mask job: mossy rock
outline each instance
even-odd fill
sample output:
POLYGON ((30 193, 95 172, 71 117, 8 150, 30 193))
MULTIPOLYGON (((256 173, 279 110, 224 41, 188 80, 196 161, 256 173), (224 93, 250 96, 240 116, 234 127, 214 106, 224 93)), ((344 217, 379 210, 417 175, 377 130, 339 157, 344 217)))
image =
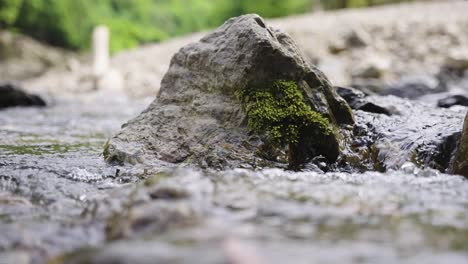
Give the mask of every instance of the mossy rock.
POLYGON ((150 106, 138 116, 124 124, 121 131, 110 140, 105 152, 106 161, 112 162, 156 164, 160 161, 215 169, 240 168, 287 167, 296 168, 312 157, 322 155, 330 161, 336 160, 339 154, 339 141, 344 137, 339 127, 354 124, 353 113, 345 101, 337 95, 330 82, 322 72, 308 62, 290 36, 285 33, 267 26, 265 21, 257 15, 252 14, 229 19, 226 23, 197 42, 183 47, 173 57, 168 71, 163 78, 158 96, 150 106), (281 159, 273 158, 279 152, 281 159))
POLYGON ((311 106, 307 104, 301 91, 295 81, 285 80, 277 80, 263 86, 251 87, 242 91, 241 97, 248 119, 248 128, 255 133, 265 136, 266 142, 274 149, 288 148, 288 156, 289 168, 296 169, 309 158, 319 155, 323 155, 328 159, 332 161, 336 160, 339 154, 339 145, 334 134, 333 128, 329 120, 317 112, 312 110, 311 106))

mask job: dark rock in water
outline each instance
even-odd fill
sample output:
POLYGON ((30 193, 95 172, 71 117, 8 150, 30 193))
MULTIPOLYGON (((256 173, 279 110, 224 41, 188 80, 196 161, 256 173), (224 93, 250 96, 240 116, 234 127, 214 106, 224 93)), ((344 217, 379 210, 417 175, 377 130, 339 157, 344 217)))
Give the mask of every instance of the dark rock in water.
POLYGON ((464 124, 462 132, 457 151, 456 152, 451 169, 452 173, 462 175, 466 177, 468 177, 468 113, 467 113, 464 120, 464 124))
POLYGON ((14 84, 7 83, 5 84, 0 84, 0 109, 11 107, 20 106, 46 106, 46 102, 40 97, 36 95, 30 94, 27 93, 14 84))
POLYGON ((361 91, 353 88, 347 87, 334 87, 339 95, 348 102, 352 109, 365 111, 366 112, 376 113, 380 114, 391 115, 391 111, 387 109, 372 102, 370 102, 364 97, 368 96, 361 91))
POLYGON ((426 142, 420 145, 416 151, 414 157, 419 163, 421 165, 439 170, 443 172, 450 172, 450 163, 453 158, 458 142, 460 138, 460 132, 456 131, 455 132, 444 134, 446 135, 441 134, 437 140, 433 139, 430 139, 426 142))
POLYGON ((438 106, 440 107, 447 108, 456 105, 467 106, 468 108, 468 97, 467 97, 463 95, 451 95, 438 101, 438 106))
POLYGON ((424 75, 418 75, 416 76, 408 76, 404 77, 396 83, 394 84, 387 85, 381 92, 382 95, 394 95, 398 97, 406 98, 411 99, 415 99, 424 95, 432 93, 437 93, 446 91, 448 89, 440 83, 438 79, 432 76, 424 75))
POLYGON ((407 162, 412 162, 423 168, 431 168, 446 172, 450 171, 449 166, 460 135, 460 129, 466 112, 459 109, 450 109, 436 108, 426 104, 392 96, 369 96, 365 99, 372 103, 381 105, 384 109, 390 109, 394 115, 390 116, 361 111, 355 111, 356 123, 351 145, 354 154, 347 157, 349 162, 356 167, 363 165, 367 168, 372 168, 383 171, 390 169, 398 169, 407 162), (353 157, 357 152, 359 158, 353 157))
MULTIPOLYGON (((279 165, 278 161, 283 161, 287 151, 270 142, 271 137, 284 136, 284 130, 292 129, 299 141, 289 140, 289 157, 292 151, 304 161, 316 155, 323 155, 331 161, 337 158, 339 151, 339 125, 354 124, 353 114, 347 103, 336 94, 329 81, 323 73, 306 61, 292 39, 286 34, 266 26, 262 18, 256 15, 245 15, 229 20, 222 26, 196 43, 184 47, 173 56, 170 67, 163 79, 158 97, 141 115, 125 124, 120 132, 110 140, 104 151, 106 160, 110 162, 131 163, 149 163, 158 160, 174 163, 195 164, 203 167, 224 168, 231 167, 272 166, 279 165), (274 112, 281 111, 284 115, 279 120, 295 120, 287 116, 298 114, 309 119, 311 126, 295 128, 296 123, 271 122, 272 127, 266 128, 271 133, 258 133, 250 128, 248 112, 252 113, 252 107, 242 104, 252 99, 245 94, 257 96, 266 102, 271 98, 274 103, 279 95, 273 92, 276 84, 287 85, 295 99, 293 103, 305 110, 296 113, 286 105, 263 105, 274 112), (313 135, 317 135, 321 140, 313 140, 313 135), (328 128, 322 129, 327 122, 328 128)), ((285 92, 279 88, 280 94, 285 92)), ((260 108, 257 113, 263 113, 260 108)))
POLYGON ((367 96, 365 93, 360 90, 354 88, 348 87, 335 86, 334 88, 338 94, 339 95, 349 103, 352 108, 352 104, 353 104, 362 100, 367 96))
POLYGON ((387 109, 383 107, 373 103, 369 102, 364 102, 363 104, 359 105, 357 105, 356 109, 358 110, 362 110, 362 111, 380 114, 384 114, 389 116, 393 114, 387 109))

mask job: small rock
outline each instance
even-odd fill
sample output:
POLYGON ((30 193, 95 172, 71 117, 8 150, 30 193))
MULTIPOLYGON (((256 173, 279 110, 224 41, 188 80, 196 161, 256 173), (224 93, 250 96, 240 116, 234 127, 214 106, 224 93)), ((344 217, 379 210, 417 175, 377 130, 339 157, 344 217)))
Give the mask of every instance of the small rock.
POLYGON ((351 108, 357 110, 361 110, 367 112, 382 114, 389 115, 389 116, 393 113, 384 107, 380 106, 365 99, 366 95, 361 91, 353 88, 347 87, 335 87, 337 93, 347 101, 351 108))
POLYGON ((389 116, 392 115, 391 111, 381 106, 375 104, 371 102, 365 102, 360 105, 358 105, 356 106, 356 110, 359 110, 367 112, 380 114, 384 114, 389 116))
POLYGON ((20 106, 46 106, 45 101, 40 97, 36 95, 29 94, 21 89, 17 86, 9 83, 0 84, 0 109, 11 107, 20 106))
POLYGON ((400 79, 397 83, 388 85, 385 87, 381 93, 383 95, 393 95, 399 97, 411 99, 415 99, 424 95, 432 93, 436 93, 445 91, 446 89, 436 78, 428 75, 415 75, 413 76, 406 76, 400 79))
POLYGON ((335 86, 335 89, 338 94, 339 95, 349 103, 352 108, 352 104, 357 102, 357 101, 361 100, 366 97, 366 94, 360 90, 354 88, 348 87, 335 86))
POLYGON ((437 105, 440 107, 447 108, 448 108, 455 105, 467 106, 468 108, 468 97, 464 95, 453 95, 449 96, 439 100, 437 105))

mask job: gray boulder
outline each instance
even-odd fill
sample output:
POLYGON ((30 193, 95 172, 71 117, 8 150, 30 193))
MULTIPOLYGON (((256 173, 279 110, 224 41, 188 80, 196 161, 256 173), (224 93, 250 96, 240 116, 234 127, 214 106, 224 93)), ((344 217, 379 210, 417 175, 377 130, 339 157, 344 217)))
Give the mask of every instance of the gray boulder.
POLYGON ((248 121, 245 109, 239 95, 252 87, 266 87, 275 80, 285 80, 294 82, 303 95, 304 103, 327 119, 333 134, 323 138, 317 138, 315 144, 302 144, 307 151, 303 149, 304 159, 316 155, 322 155, 331 161, 336 160, 340 151, 338 126, 354 123, 353 115, 347 103, 336 94, 329 81, 323 73, 306 61, 291 37, 280 31, 267 27, 263 19, 257 15, 245 15, 230 19, 220 27, 197 42, 184 47, 173 56, 169 70, 163 78, 158 96, 145 111, 122 126, 122 130, 109 141, 104 150, 104 157, 108 162, 129 163, 144 163, 165 162, 191 164, 214 168, 276 166, 280 164, 275 155, 268 154, 268 143, 264 135, 254 132, 247 127, 248 121))

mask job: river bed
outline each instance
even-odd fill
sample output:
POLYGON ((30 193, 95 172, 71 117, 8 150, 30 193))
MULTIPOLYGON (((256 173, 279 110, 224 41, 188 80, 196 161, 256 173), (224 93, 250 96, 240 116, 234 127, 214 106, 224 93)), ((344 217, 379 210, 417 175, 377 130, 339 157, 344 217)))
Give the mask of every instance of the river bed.
POLYGON ((431 169, 422 170, 406 162, 401 168, 384 173, 376 172, 354 173, 335 172, 323 173, 311 171, 291 172, 278 169, 213 171, 187 167, 178 168, 162 163, 158 166, 110 166, 103 161, 102 149, 108 138, 117 131, 124 122, 135 116, 148 105, 149 100, 128 100, 123 96, 103 94, 76 100, 57 99, 48 108, 17 108, 0 111, 0 263, 105 263, 286 263, 294 259, 294 263, 467 263, 468 256, 468 181, 459 176, 447 175, 431 169))

